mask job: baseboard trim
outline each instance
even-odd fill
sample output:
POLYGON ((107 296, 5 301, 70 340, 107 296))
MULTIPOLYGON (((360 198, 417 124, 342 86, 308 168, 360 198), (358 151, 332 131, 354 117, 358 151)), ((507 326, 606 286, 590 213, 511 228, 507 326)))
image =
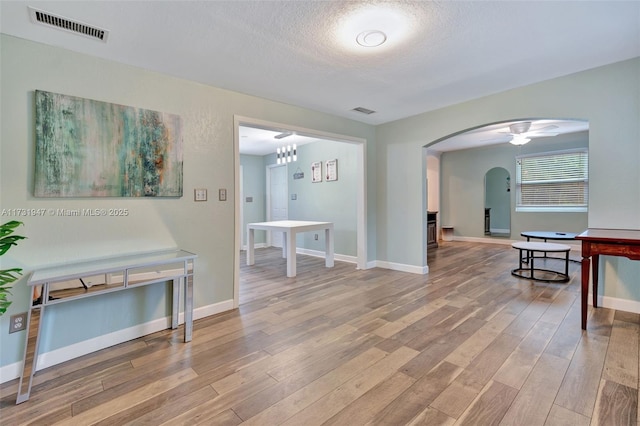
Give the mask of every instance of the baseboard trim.
POLYGON ((506 238, 495 238, 475 237, 453 236, 453 241, 478 243, 495 244, 510 245, 515 242, 523 240, 514 240, 506 238))
POLYGON ((379 261, 375 261, 375 266, 386 269, 417 274, 423 275, 428 274, 429 270, 428 266, 419 266, 403 264, 377 260, 379 261))
MULTIPOLYGON (((631 300, 615 298, 606 296, 599 295, 597 299, 598 299, 598 305, 601 307, 618 310, 626 312, 635 313, 640 313, 640 301, 631 300)), ((589 293, 588 298, 588 304, 592 306, 592 293, 589 293)))
MULTIPOLYGON (((83 341, 39 355, 38 360, 38 371, 108 347, 144 336, 149 334, 171 328, 171 318, 169 316, 145 323, 83 341)), ((233 309, 233 299, 194 309, 194 320, 225 312, 233 309)), ((23 361, 0 367, 0 384, 20 377, 23 361)), ((184 314, 180 312, 179 321, 180 325, 184 323, 184 314)))
MULTIPOLYGON (((301 248, 296 248, 296 253, 310 256, 315 257, 325 258, 325 252, 323 251, 314 250, 301 248)), ((341 261, 349 263, 357 264, 357 257, 353 256, 346 255, 340 254, 334 254, 334 260, 341 261)))
POLYGON ((490 232, 493 233, 509 234, 512 231, 509 229, 491 228, 490 227, 490 232))

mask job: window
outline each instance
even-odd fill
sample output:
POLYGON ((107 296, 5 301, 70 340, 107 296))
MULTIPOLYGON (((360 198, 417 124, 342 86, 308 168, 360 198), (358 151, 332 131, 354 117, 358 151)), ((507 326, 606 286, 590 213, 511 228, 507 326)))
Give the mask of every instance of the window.
POLYGON ((586 212, 588 204, 588 149, 580 149, 579 150, 561 151, 534 154, 516 157, 516 211, 563 212, 586 212))

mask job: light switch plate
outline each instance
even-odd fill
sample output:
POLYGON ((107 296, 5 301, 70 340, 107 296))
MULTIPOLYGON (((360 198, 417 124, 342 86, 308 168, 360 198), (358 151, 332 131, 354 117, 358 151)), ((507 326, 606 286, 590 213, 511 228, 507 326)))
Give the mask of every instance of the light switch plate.
POLYGON ((227 199, 227 190, 223 188, 222 188, 220 189, 219 190, 219 201, 226 201, 227 199))
POLYGON ((195 189, 194 190, 194 200, 197 201, 207 201, 207 189, 203 188, 197 188, 195 189))

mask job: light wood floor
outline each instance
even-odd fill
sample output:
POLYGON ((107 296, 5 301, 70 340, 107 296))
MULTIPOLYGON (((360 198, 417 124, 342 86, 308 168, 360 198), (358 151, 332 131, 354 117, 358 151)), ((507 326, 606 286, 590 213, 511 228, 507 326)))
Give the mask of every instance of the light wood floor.
POLYGON ((591 312, 588 332, 580 330, 578 263, 572 263, 570 284, 534 283, 509 275, 517 260, 517 252, 508 246, 449 242, 431 252, 429 276, 376 269, 357 271, 354 265, 338 262, 333 270, 324 268, 324 259, 298 255, 298 278, 285 279, 285 263, 277 249, 257 250, 255 267, 242 267, 241 309, 196 321, 192 343, 181 343, 182 330, 156 333, 38 372, 30 401, 15 407, 16 381, 1 386, 1 425, 27 424, 112 425, 128 424, 287 425, 437 425, 441 424, 490 425, 637 425, 640 316, 601 308, 591 312))

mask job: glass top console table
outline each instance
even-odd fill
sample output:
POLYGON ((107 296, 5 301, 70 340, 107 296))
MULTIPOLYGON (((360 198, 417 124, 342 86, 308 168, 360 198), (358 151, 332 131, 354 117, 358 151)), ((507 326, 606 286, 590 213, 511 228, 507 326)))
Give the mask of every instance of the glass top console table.
POLYGON ((37 369, 39 336, 44 318, 46 307, 52 305, 144 286, 157 283, 172 281, 172 303, 171 326, 175 330, 178 326, 180 284, 184 284, 184 341, 188 343, 192 339, 193 319, 193 282, 194 266, 197 255, 183 250, 173 250, 98 259, 45 268, 32 272, 27 282, 31 290, 31 298, 32 304, 28 312, 24 360, 16 402, 19 404, 29 399, 33 376, 37 369))

